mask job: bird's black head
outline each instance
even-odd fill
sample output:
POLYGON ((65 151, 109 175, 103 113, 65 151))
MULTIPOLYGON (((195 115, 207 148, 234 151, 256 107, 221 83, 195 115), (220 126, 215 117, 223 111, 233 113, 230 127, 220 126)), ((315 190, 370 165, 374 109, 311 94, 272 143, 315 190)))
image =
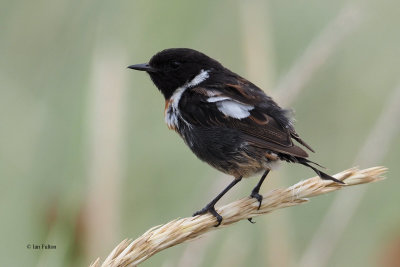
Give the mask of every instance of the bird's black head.
POLYGON ((157 87, 163 94, 166 99, 170 98, 176 89, 190 82, 195 77, 203 71, 208 71, 209 74, 223 70, 224 68, 220 63, 202 53, 192 49, 184 48, 170 48, 162 51, 154 55, 148 63, 129 66, 128 68, 145 71, 149 74, 152 80, 157 87))

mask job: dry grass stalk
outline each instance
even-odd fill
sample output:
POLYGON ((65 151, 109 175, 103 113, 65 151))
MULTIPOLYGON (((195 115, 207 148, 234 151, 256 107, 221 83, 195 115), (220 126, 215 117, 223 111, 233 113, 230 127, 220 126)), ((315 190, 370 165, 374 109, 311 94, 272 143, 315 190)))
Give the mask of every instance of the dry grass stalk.
POLYGON ((150 229, 137 239, 132 241, 127 239, 121 242, 111 253, 101 266, 98 258, 90 267, 107 266, 135 266, 144 261, 156 253, 170 247, 196 238, 209 231, 216 230, 242 220, 268 213, 275 210, 300 204, 308 201, 307 198, 316 196, 341 189, 345 187, 379 181, 383 179, 382 175, 387 169, 383 167, 373 167, 368 169, 360 170, 353 168, 334 175, 334 177, 345 182, 346 185, 338 184, 328 180, 322 180, 318 177, 309 178, 285 189, 276 189, 265 194, 261 208, 257 210, 258 202, 254 199, 248 198, 244 198, 226 205, 217 209, 218 213, 224 218, 220 227, 214 227, 216 220, 212 215, 208 214, 199 216, 176 219, 164 225, 157 226, 150 229))

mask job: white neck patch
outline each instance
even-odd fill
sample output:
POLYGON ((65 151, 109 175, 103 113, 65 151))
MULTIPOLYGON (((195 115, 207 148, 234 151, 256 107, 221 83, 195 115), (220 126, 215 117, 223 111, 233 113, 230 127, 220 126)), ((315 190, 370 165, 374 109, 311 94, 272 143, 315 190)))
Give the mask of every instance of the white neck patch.
POLYGON ((209 70, 201 70, 199 74, 195 76, 192 80, 183 86, 183 87, 190 88, 188 87, 193 87, 199 84, 208 78, 209 78, 209 70))
POLYGON ((192 80, 186 83, 182 86, 176 89, 170 99, 170 103, 167 110, 166 109, 165 117, 165 121, 167 124, 169 128, 178 128, 178 117, 180 117, 180 113, 178 107, 180 99, 185 90, 189 88, 193 87, 199 84, 208 78, 209 78, 209 70, 201 70, 199 74, 195 76, 192 80))

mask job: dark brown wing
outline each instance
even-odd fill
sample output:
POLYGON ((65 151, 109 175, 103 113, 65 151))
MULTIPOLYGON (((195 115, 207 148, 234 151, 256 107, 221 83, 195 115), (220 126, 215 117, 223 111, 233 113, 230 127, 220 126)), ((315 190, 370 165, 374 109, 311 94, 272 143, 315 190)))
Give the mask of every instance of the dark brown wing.
POLYGON ((291 135, 289 130, 284 128, 277 123, 272 117, 265 115, 267 118, 263 121, 256 119, 253 112, 248 118, 239 121, 231 120, 230 125, 238 129, 246 135, 246 139, 248 143, 254 146, 267 149, 272 151, 291 155, 304 158, 308 157, 308 154, 301 148, 293 144, 291 139, 291 135))
POLYGON ((283 110, 260 90, 249 89, 241 85, 229 84, 218 86, 202 87, 192 88, 184 93, 180 101, 179 108, 181 114, 186 121, 194 125, 206 127, 219 127, 230 128, 237 131, 250 145, 267 149, 279 153, 287 154, 298 157, 306 158, 308 155, 303 149, 293 144, 292 139, 294 130, 290 123, 288 118, 286 118, 283 110), (281 121, 286 121, 287 125, 283 126, 281 121))

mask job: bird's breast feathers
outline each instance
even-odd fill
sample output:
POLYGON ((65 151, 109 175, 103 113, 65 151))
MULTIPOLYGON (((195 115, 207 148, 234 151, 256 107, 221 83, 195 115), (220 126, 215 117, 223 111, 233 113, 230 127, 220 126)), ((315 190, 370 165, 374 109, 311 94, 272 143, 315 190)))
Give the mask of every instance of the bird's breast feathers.
POLYGON ((209 70, 201 70, 199 74, 195 76, 192 80, 187 82, 182 86, 176 89, 170 99, 166 100, 165 105, 165 109, 164 113, 165 117, 165 121, 169 129, 175 129, 175 130, 179 128, 179 124, 178 119, 182 119, 179 109, 179 103, 183 93, 189 88, 191 88, 199 84, 205 80, 209 78, 209 70))

